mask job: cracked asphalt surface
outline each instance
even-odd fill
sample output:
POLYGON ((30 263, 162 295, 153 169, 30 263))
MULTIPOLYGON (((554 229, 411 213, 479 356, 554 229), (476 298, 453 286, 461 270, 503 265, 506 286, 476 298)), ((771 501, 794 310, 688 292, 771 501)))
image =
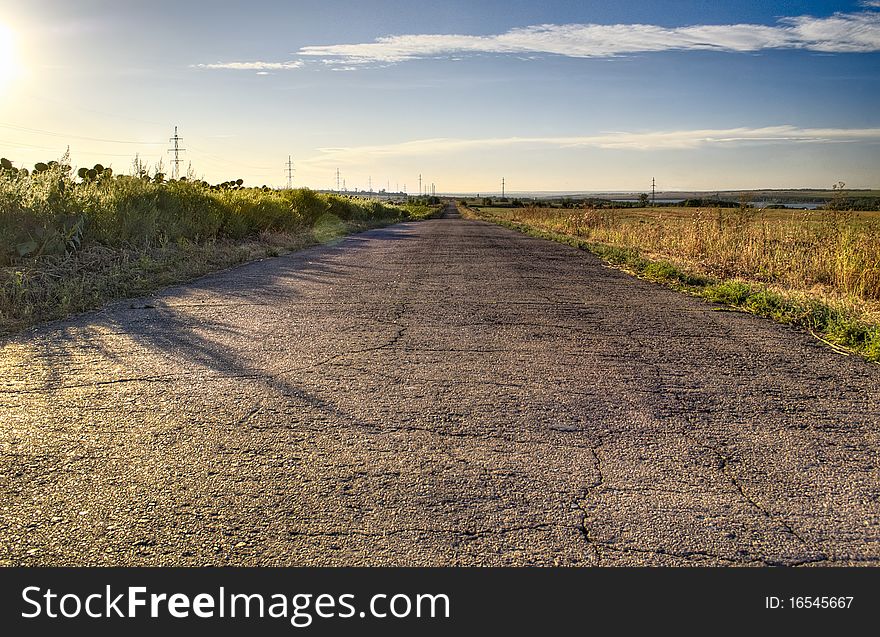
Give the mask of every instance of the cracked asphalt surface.
POLYGON ((30 565, 876 565, 880 559, 880 366, 832 352, 809 336, 755 317, 728 311, 611 269, 589 254, 482 222, 463 220, 453 211, 445 218, 370 231, 327 246, 246 265, 0 341, 0 564, 30 565))

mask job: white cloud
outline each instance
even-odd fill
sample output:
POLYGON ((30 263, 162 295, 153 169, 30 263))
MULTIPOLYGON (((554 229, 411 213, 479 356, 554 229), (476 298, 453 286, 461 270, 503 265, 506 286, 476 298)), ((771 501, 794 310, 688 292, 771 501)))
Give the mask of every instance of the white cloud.
POLYGON ((291 60, 293 61, 277 62, 249 61, 250 62, 222 62, 207 64, 199 64, 191 65, 195 68, 218 70, 236 70, 259 71, 286 70, 291 70, 299 68, 303 66, 304 62, 300 60, 291 60))
POLYGON ((445 34, 419 34, 387 36, 368 43, 309 46, 299 49, 299 55, 321 57, 327 60, 340 60, 347 64, 392 63, 421 58, 483 53, 506 54, 552 54, 578 58, 607 57, 636 53, 676 50, 707 50, 741 52, 751 52, 769 49, 802 49, 824 52, 861 52, 880 51, 880 12, 865 11, 857 13, 839 13, 823 18, 804 16, 780 19, 774 26, 752 24, 698 25, 671 28, 644 24, 621 24, 609 25, 587 24, 546 24, 513 29, 501 34, 484 36, 445 34))
POLYGON ((880 8, 880 0, 863 0, 860 2, 861 6, 871 8, 880 8))
POLYGON ((483 138, 479 139, 443 138, 424 139, 392 144, 337 148, 322 148, 320 156, 300 163, 315 166, 358 163, 396 157, 426 156, 458 152, 474 152, 503 147, 564 148, 589 147, 606 149, 649 150, 690 149, 711 145, 727 146, 753 143, 817 143, 880 142, 880 128, 849 129, 835 128, 806 128, 785 125, 755 128, 705 129, 676 131, 642 132, 610 132, 585 136, 483 138))

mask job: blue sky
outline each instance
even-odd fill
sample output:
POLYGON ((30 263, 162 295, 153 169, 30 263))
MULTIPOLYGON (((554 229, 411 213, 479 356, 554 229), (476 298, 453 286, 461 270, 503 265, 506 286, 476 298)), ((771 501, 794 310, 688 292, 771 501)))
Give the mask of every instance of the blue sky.
POLYGON ((283 185, 286 156, 293 155, 296 184, 322 188, 333 186, 337 167, 347 186, 418 190, 418 174, 442 192, 493 192, 504 176, 511 190, 645 190, 654 176, 662 189, 707 189, 774 187, 827 187, 841 179, 854 188, 880 186, 880 2, 442 2, 126 2, 45 0, 31 3, 4 3, 0 16, 0 130, 0 153, 24 165, 58 156, 69 143, 74 164, 104 163, 126 172, 135 152, 150 163, 168 162, 168 137, 178 124, 194 173, 213 181, 242 177, 250 184, 283 185))

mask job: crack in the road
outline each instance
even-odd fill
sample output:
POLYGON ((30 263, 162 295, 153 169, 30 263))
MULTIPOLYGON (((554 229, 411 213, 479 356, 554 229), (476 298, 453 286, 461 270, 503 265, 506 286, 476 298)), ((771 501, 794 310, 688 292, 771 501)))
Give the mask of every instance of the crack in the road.
POLYGON ((561 526, 553 523, 540 523, 535 524, 471 530, 467 529, 414 527, 398 528, 379 531, 365 531, 352 529, 348 530, 324 531, 289 531, 288 535, 311 537, 346 537, 351 536, 374 537, 384 537, 397 535, 418 533, 425 534, 458 535, 470 539, 479 538, 483 536, 502 535, 525 531, 546 531, 561 526))
MULTIPOLYGON (((876 372, 834 359, 754 320, 716 313, 704 303, 613 274, 592 257, 534 239, 524 243, 492 225, 477 233, 468 223, 432 221, 413 227, 412 241, 376 241, 367 252, 316 250, 290 267, 251 266, 126 303, 157 305, 127 310, 123 306, 36 332, 8 350, 0 383, 7 465, 0 473, 10 506, 0 530, 7 546, 40 549, 39 563, 82 560, 156 563, 155 557, 108 553, 97 557, 89 534, 102 517, 131 521, 131 528, 167 526, 169 561, 180 547, 197 562, 214 560, 208 542, 218 537, 272 545, 274 561, 292 544, 302 564, 351 559, 379 564, 396 558, 444 563, 452 546, 476 564, 567 562, 584 564, 781 565, 876 563, 872 435, 875 430, 876 372), (45 523, 61 508, 83 515, 65 526, 45 523), (143 509, 155 499, 162 513, 143 509)), ((129 538, 113 533, 106 542, 127 552, 129 538)), ((254 563, 245 553, 229 561, 254 563)))
MULTIPOLYGON (((607 486, 603 465, 602 448, 605 443, 605 437, 597 435, 595 444, 588 447, 594 457, 596 477, 576 498, 573 506, 580 510, 581 518, 577 528, 581 536, 595 555, 597 566, 602 564, 604 551, 625 552, 660 555, 689 560, 696 558, 712 559, 733 564, 744 564, 755 563, 767 566, 793 566, 828 561, 828 557, 822 553, 794 560, 774 559, 766 556, 744 553, 736 558, 701 550, 673 551, 662 548, 645 548, 630 546, 622 546, 618 543, 599 540, 593 536, 589 522, 590 516, 588 501, 599 492, 614 489, 607 486)), ((788 533, 806 546, 806 540, 800 535, 785 521, 774 515, 746 493, 739 481, 728 470, 729 457, 713 447, 697 440, 685 432, 680 432, 699 446, 714 453, 719 460, 719 470, 730 482, 742 498, 764 516, 780 525, 788 533)))
MULTIPOLYGON (((337 359, 359 354, 394 348, 405 335, 408 327, 398 325, 396 333, 386 342, 375 346, 341 352, 306 365, 287 368, 274 372, 264 372, 225 374, 221 372, 205 376, 200 380, 207 381, 217 381, 229 379, 276 379, 284 375, 300 371, 304 371, 325 365, 337 359)), ((127 377, 108 380, 99 380, 83 383, 61 384, 29 389, 0 389, 0 394, 16 395, 50 393, 58 391, 132 383, 162 383, 191 379, 191 374, 181 373, 177 374, 163 374, 133 377, 127 377)), ((394 325, 402 317, 406 303, 398 312, 394 325)))
POLYGON ((256 414, 260 412, 262 408, 262 404, 258 402, 234 424, 237 426, 242 426, 248 423, 256 414))
POLYGON ((354 355, 367 353, 389 349, 393 349, 406 333, 409 327, 399 324, 407 310, 407 303, 402 303, 395 311, 395 315, 388 324, 396 326, 396 333, 391 336, 387 341, 379 345, 358 349, 341 352, 325 358, 309 365, 289 368, 276 372, 273 376, 279 376, 299 371, 303 371, 316 368, 331 363, 336 360, 354 355))
POLYGON ((715 447, 697 439, 687 431, 682 431, 683 435, 700 447, 709 451, 715 455, 719 463, 718 469, 727 479, 741 497, 746 502, 768 519, 778 524, 790 535, 806 546, 808 542, 784 519, 773 513, 747 493, 744 487, 730 470, 729 465, 731 457, 715 447))
POLYGON ((174 374, 123 378, 101 381, 94 381, 86 383, 66 384, 44 387, 36 389, 0 390, 0 394, 18 395, 29 394, 51 393, 57 391, 72 389, 103 386, 119 384, 142 382, 146 383, 157 382, 170 382, 182 378, 182 375, 174 374))
MULTIPOLYGON (((337 423, 337 427, 350 427, 368 431, 373 434, 386 434, 406 432, 419 432, 444 437, 479 440, 494 440, 514 445, 541 446, 560 449, 580 449, 591 450, 591 444, 581 444, 571 441, 570 433, 583 433, 581 432, 560 432, 560 437, 557 441, 541 439, 516 438, 509 436, 487 432, 475 433, 452 431, 407 425, 393 426, 381 425, 355 420, 337 423)), ((325 429, 304 427, 300 425, 298 428, 310 431, 325 433, 325 429)))
POLYGON ((733 558, 701 550, 670 551, 661 547, 655 548, 643 548, 631 546, 622 546, 615 543, 599 542, 603 549, 614 552, 658 555, 687 560, 697 558, 712 559, 731 564, 760 564, 766 566, 785 566, 790 564, 766 559, 761 557, 744 555, 739 558, 733 558))
POLYGON ((587 448, 591 453, 594 459, 596 476, 592 484, 586 486, 581 493, 575 500, 574 505, 581 511, 581 518, 577 528, 586 543, 594 552, 597 565, 601 565, 603 556, 599 547, 603 544, 592 537, 591 529, 588 523, 589 515, 586 502, 596 492, 604 488, 605 478, 600 450, 605 441, 603 436, 595 434, 595 442, 587 448))

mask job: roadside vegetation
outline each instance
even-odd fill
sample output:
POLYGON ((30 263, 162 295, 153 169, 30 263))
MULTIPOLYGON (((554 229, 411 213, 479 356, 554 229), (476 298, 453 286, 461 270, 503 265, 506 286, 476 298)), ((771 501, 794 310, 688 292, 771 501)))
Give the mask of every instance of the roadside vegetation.
POLYGON ((169 284, 185 281, 218 269, 331 240, 350 233, 405 220, 419 220, 438 214, 439 206, 417 200, 393 203, 313 192, 307 189, 279 190, 245 187, 240 179, 212 185, 191 177, 168 181, 159 170, 150 175, 138 164, 132 175, 118 175, 100 165, 74 172, 65 158, 57 162, 38 163, 32 170, 16 167, 5 158, 0 163, 0 333, 8 333, 36 323, 95 308, 109 300, 142 295, 169 284))
POLYGON ((814 335, 838 349, 855 351, 874 361, 880 361, 880 212, 854 212, 843 195, 832 200, 824 210, 761 210, 745 205, 733 208, 599 208, 588 205, 572 209, 531 206, 503 208, 472 205, 464 209, 468 215, 498 223, 537 236, 567 243, 594 253, 610 263, 649 280, 663 283, 702 297, 811 331, 814 335))

